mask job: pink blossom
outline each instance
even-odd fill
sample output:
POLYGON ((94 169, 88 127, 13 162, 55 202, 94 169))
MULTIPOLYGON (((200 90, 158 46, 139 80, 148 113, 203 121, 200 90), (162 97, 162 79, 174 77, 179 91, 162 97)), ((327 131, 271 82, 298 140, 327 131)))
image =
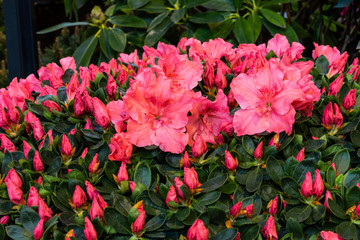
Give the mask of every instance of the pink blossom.
POLYGON ((185 127, 188 122, 187 115, 192 106, 192 98, 188 96, 187 91, 174 91, 171 89, 172 81, 160 74, 155 75, 152 69, 148 68, 137 76, 136 80, 123 98, 127 111, 129 117, 126 136, 132 144, 141 147, 152 145, 158 145, 162 151, 177 153, 183 152, 188 142, 189 136, 185 133, 185 127))
POLYGON ((340 74, 329 86, 329 95, 331 95, 336 96, 339 92, 343 84, 343 74, 340 74))
POLYGON ((265 131, 279 133, 283 131, 292 132, 292 125, 295 120, 295 110, 291 103, 296 100, 302 97, 302 91, 297 84, 290 81, 284 80, 284 73, 273 63, 271 62, 256 73, 251 75, 241 74, 232 80, 231 87, 237 101, 242 109, 235 112, 233 123, 235 132, 239 136, 247 134, 251 135, 263 132, 265 131))
POLYGON ((1 140, 0 150, 3 150, 5 152, 6 150, 10 152, 12 152, 17 151, 17 150, 15 146, 12 142, 12 141, 7 138, 6 135, 2 134, 0 134, 0 142, 1 140))
POLYGON ((340 55, 340 51, 335 47, 331 48, 330 46, 320 45, 314 43, 315 48, 312 53, 313 60, 322 55, 326 57, 329 63, 328 70, 328 76, 331 77, 338 73, 342 73, 344 70, 345 66, 348 56, 347 52, 344 52, 344 53, 340 55))
POLYGON ((108 158, 112 161, 123 161, 126 163, 130 163, 130 159, 132 155, 133 147, 133 146, 125 136, 125 133, 117 133, 111 138, 109 146, 111 152, 108 158))
POLYGON ((215 144, 215 138, 220 132, 223 126, 230 124, 232 120, 227 103, 227 98, 223 91, 219 90, 216 100, 213 102, 204 97, 202 97, 195 101, 194 107, 191 110, 191 115, 189 118, 189 122, 186 127, 188 133, 190 137, 189 140, 189 145, 192 146, 196 135, 200 134, 205 141, 210 143, 215 144))
POLYGON ((114 125, 117 132, 123 132, 125 129, 126 131, 126 125, 124 121, 128 120, 127 119, 127 115, 125 107, 124 102, 120 100, 116 100, 118 101, 112 101, 110 102, 106 105, 111 121, 114 125))

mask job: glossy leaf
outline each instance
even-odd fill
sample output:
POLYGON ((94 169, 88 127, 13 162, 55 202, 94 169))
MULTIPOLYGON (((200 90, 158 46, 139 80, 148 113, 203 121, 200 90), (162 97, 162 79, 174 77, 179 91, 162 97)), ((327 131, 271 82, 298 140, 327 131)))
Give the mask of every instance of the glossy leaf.
POLYGON ((73 55, 74 58, 77 65, 78 66, 85 66, 89 65, 91 58, 93 54, 98 43, 98 38, 95 36, 91 36, 80 45, 76 50, 73 55))

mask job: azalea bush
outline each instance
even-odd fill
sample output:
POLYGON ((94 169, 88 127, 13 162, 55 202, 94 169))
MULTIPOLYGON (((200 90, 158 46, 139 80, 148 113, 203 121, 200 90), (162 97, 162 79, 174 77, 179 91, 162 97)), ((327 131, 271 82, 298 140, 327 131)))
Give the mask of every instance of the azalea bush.
POLYGON ((285 36, 277 35, 265 44, 241 44, 236 47, 220 38, 206 42, 184 38, 176 46, 159 43, 157 48, 144 47, 141 57, 136 51, 102 63, 98 66, 78 67, 72 57, 62 58, 59 65, 52 63, 38 70, 38 78, 32 75, 24 79, 14 79, 8 87, 0 90, 1 164, 0 199, 0 235, 2 239, 164 239, 212 240, 256 239, 358 239, 360 219, 360 132, 358 128, 360 109, 356 99, 360 91, 358 58, 348 64, 348 54, 327 46, 314 44, 311 59, 301 56, 305 48, 298 42, 289 43, 285 36))

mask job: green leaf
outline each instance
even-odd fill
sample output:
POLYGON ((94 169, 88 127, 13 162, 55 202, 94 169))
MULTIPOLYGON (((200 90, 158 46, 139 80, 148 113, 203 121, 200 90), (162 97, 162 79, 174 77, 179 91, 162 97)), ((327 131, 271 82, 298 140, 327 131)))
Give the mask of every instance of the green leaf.
POLYGON ((163 22, 165 18, 169 15, 170 11, 166 11, 162 13, 155 17, 150 23, 147 29, 148 33, 150 31, 157 26, 162 22, 163 22))
POLYGON ((250 137, 245 135, 244 137, 243 135, 242 141, 242 145, 246 152, 250 154, 251 155, 253 155, 255 149, 255 145, 251 138, 250 137))
POLYGON ((197 13, 189 17, 189 21, 195 23, 202 24, 206 24, 217 23, 222 21, 226 18, 224 18, 224 14, 222 12, 214 11, 209 11, 205 12, 197 13))
POLYGON ((238 232, 239 231, 235 228, 229 228, 231 229, 226 229, 218 233, 211 238, 211 240, 233 240, 236 236, 238 232))
POLYGON ((176 213, 176 218, 180 221, 184 221, 190 214, 190 208, 188 207, 182 207, 178 208, 178 209, 176 213))
POLYGON ((186 3, 184 5, 187 7, 185 8, 190 8, 201 5, 202 4, 212 1, 210 0, 186 0, 186 3))
POLYGON ((324 75, 328 73, 328 70, 329 62, 327 58, 324 56, 322 55, 316 59, 315 63, 315 67, 318 72, 322 75, 324 75))
POLYGON ((339 130, 337 134, 345 134, 350 132, 356 129, 356 128, 360 121, 360 118, 357 118, 355 119, 349 123, 346 124, 343 128, 339 130))
POLYGON ((228 175, 227 174, 223 174, 221 175, 220 175, 210 179, 201 185, 200 188, 204 192, 209 192, 221 187, 222 186, 224 185, 228 177, 228 175))
POLYGON ((353 170, 349 170, 345 175, 343 180, 344 184, 344 186, 350 189, 351 188, 355 186, 359 182, 360 176, 360 171, 358 168, 357 170, 351 169, 353 170))
POLYGON ((74 58, 77 66, 88 66, 90 62, 92 56, 98 43, 98 38, 95 36, 91 36, 81 44, 76 50, 73 55, 74 58))
POLYGON ((266 170, 269 175, 274 182, 278 184, 280 184, 281 180, 284 176, 284 172, 283 169, 278 160, 273 157, 270 157, 267 162, 266 165, 266 170))
POLYGON ((66 27, 77 26, 86 26, 90 24, 87 22, 64 22, 62 23, 61 23, 51 27, 38 31, 37 34, 44 34, 52 32, 66 27))
POLYGON ((213 38, 222 38, 224 39, 229 35, 233 28, 234 22, 232 19, 227 19, 229 20, 225 20, 222 22, 217 24, 217 26, 212 29, 211 30, 213 34, 213 38))
POLYGON ((350 155, 347 149, 344 149, 336 153, 333 159, 333 161, 335 164, 336 169, 338 174, 344 174, 348 169, 350 165, 350 155))
POLYGON ((164 35, 170 28, 173 24, 173 22, 169 19, 171 18, 165 18, 162 22, 148 32, 147 36, 145 38, 145 45, 149 46, 150 47, 155 45, 164 35))
POLYGON ((114 197, 114 201, 113 199, 114 206, 119 212, 125 216, 128 216, 128 213, 132 207, 131 202, 124 196, 119 194, 115 194, 114 197))
POLYGON ((319 221, 321 219, 325 216, 326 209, 324 205, 316 205, 316 206, 312 208, 312 220, 315 222, 319 221))
POLYGON ((233 31, 236 38, 239 43, 254 43, 255 41, 254 33, 251 25, 249 21, 246 20, 242 17, 240 17, 235 23, 233 31))
POLYGON ((287 221, 286 224, 286 228, 287 232, 292 233, 293 235, 293 239, 296 240, 300 240, 304 239, 303 232, 302 228, 299 222, 294 219, 295 218, 290 217, 287 221))
POLYGON ((113 51, 110 46, 108 38, 109 34, 109 33, 108 29, 104 28, 102 28, 100 33, 99 40, 100 46, 103 52, 107 58, 111 59, 113 56, 113 51))
POLYGON ((4 158, 2 161, 2 166, 1 171, 2 175, 4 175, 5 176, 9 171, 12 167, 11 163, 13 162, 13 158, 11 154, 8 150, 6 150, 4 158))
POLYGON ((349 208, 353 206, 354 205, 358 205, 359 201, 360 192, 360 188, 358 186, 354 186, 349 190, 347 191, 345 196, 346 198, 347 208, 349 208))
POLYGON ((291 196, 295 198, 300 198, 301 196, 299 192, 299 187, 298 183, 292 178, 290 177, 285 177, 281 179, 281 186, 285 193, 290 195, 291 196))
POLYGON ((206 1, 206 3, 202 4, 205 8, 210 9, 212 9, 218 11, 223 11, 232 12, 236 11, 236 7, 233 0, 209 0, 211 1, 206 1))
POLYGON ((327 204, 328 202, 328 206, 331 212, 337 217, 342 219, 346 219, 347 217, 345 213, 345 212, 341 206, 336 203, 337 202, 331 199, 328 199, 327 204))
POLYGON ((37 212, 31 208, 27 206, 23 206, 20 212, 20 220, 23 226, 28 232, 32 233, 34 230, 37 224, 40 220, 40 218, 37 212))
POLYGON ((212 192, 207 193, 198 199, 197 200, 202 203, 201 204, 205 205, 209 205, 215 202, 220 198, 221 194, 221 192, 215 191, 214 191, 212 192))
POLYGON ((127 2, 130 9, 133 10, 141 7, 148 3, 151 0, 128 0, 127 2))
POLYGON ((261 185, 263 178, 263 173, 261 168, 260 167, 256 167, 248 173, 248 176, 246 182, 246 190, 250 192, 253 192, 257 190, 261 185))
POLYGON ((115 208, 111 207, 106 207, 103 213, 104 219, 106 223, 114 228, 118 233, 125 234, 131 234, 130 226, 129 225, 126 218, 118 211, 115 208))
POLYGON ((166 220, 166 215, 164 214, 159 214, 148 221, 145 226, 146 231, 149 232, 159 229, 165 222, 166 220))
POLYGON ((305 148, 305 152, 311 152, 322 147, 325 143, 327 141, 323 140, 319 139, 320 140, 309 140, 304 142, 303 144, 305 148))
POLYGON ((239 230, 244 234, 241 234, 241 240, 251 240, 258 239, 255 237, 257 237, 260 231, 260 226, 256 224, 257 225, 254 225, 250 227, 248 227, 245 231, 239 230))
POLYGON ((127 40, 126 37, 125 33, 120 29, 118 28, 112 28, 110 29, 109 30, 109 43, 112 49, 113 49, 118 52, 123 52, 125 48, 127 40))
POLYGON ((10 225, 5 228, 6 230, 7 235, 11 238, 15 240, 29 240, 33 239, 32 234, 33 233, 30 233, 23 228, 19 226, 15 225, 10 225))
POLYGON ((269 1, 264 1, 262 5, 260 6, 265 7, 271 6, 278 5, 286 3, 291 3, 299 1, 300 0, 273 0, 269 1))
POLYGON ((225 209, 221 209, 218 207, 209 206, 208 208, 208 212, 210 216, 210 221, 216 224, 222 224, 224 223, 224 219, 226 219, 226 214, 224 210, 225 209))
POLYGON ((247 20, 249 24, 250 25, 253 32, 253 37, 254 41, 252 42, 256 42, 261 31, 262 25, 262 23, 260 17, 255 13, 251 13, 247 19, 247 20))
POLYGON ((279 27, 284 28, 286 27, 286 23, 283 17, 279 14, 271 10, 265 8, 261 8, 260 11, 260 12, 263 16, 267 20, 274 25, 279 27))
POLYGON ((177 23, 184 17, 185 13, 185 9, 184 8, 180 8, 176 10, 175 10, 170 17, 170 20, 174 23, 176 24, 177 23))
POLYGON ((346 239, 357 239, 357 230, 356 225, 349 221, 345 221, 341 223, 336 227, 336 232, 338 233, 341 238, 346 239))
POLYGON ((282 35, 285 35, 290 43, 294 42, 298 42, 299 40, 297 35, 293 28, 288 24, 287 23, 286 28, 284 28, 278 27, 272 24, 268 21, 266 19, 262 19, 262 21, 264 25, 269 31, 273 36, 278 33, 282 35))
POLYGON ((110 18, 110 22, 113 24, 115 24, 122 27, 141 28, 147 28, 147 24, 146 23, 143 19, 138 17, 134 15, 118 15, 110 18))
POLYGON ((149 189, 151 184, 151 171, 148 165, 144 163, 141 163, 136 167, 134 175, 134 181, 135 183, 139 183, 139 182, 143 184, 147 189, 149 189))
POLYGON ((306 160, 301 161, 297 166, 294 171, 293 176, 295 180, 300 183, 301 181, 302 183, 304 179, 307 172, 313 173, 315 169, 315 166, 314 161, 308 159, 304 159, 306 160))
POLYGON ((300 223, 306 220, 310 215, 312 211, 312 207, 308 205, 300 205, 293 208, 286 212, 286 219, 288 219, 292 218, 300 223))

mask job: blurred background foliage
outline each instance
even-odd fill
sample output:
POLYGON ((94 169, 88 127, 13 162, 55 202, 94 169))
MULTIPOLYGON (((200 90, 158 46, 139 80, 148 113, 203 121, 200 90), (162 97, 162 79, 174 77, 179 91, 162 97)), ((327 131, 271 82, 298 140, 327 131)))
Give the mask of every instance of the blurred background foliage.
MULTIPOLYGON (((176 45, 182 37, 193 37, 203 41, 207 41, 213 38, 223 38, 232 43, 236 46, 241 43, 264 43, 277 33, 285 34, 290 41, 300 41, 311 52, 313 42, 338 47, 340 51, 348 51, 352 57, 358 53, 359 43, 360 5, 358 1, 346 0, 310 0, 306 1, 288 0, 151 0, 112 0, 93 2, 94 6, 85 19, 80 19, 78 13, 89 0, 63 0, 66 17, 76 21, 66 22, 41 30, 37 34, 45 34, 58 30, 75 26, 81 27, 81 35, 78 27, 72 36, 68 30, 62 30, 60 37, 64 40, 64 35, 73 37, 63 49, 67 47, 69 51, 63 51, 61 56, 70 55, 72 51, 78 65, 87 65, 91 62, 96 63, 109 60, 117 56, 121 52, 130 53, 136 49, 140 50, 143 45, 154 46, 160 41, 176 45)), ((42 63, 45 64, 55 59, 43 56, 42 63)), ((54 43, 59 44, 61 38, 54 43)), ((60 57, 59 53, 56 57, 60 57)))
MULTIPOLYGON (((311 56, 313 42, 338 47, 340 51, 348 51, 351 59, 359 55, 360 41, 360 3, 356 0, 256 0, 35 0, 37 29, 39 61, 39 65, 45 65, 51 62, 55 62, 64 57, 73 55, 78 65, 86 66, 90 63, 97 64, 117 57, 120 52, 130 53, 137 49, 141 55, 143 45, 154 46, 160 41, 176 45, 182 37, 193 37, 203 41, 218 37, 223 38, 236 46, 241 43, 255 43, 259 44, 267 41, 277 33, 285 34, 290 41, 298 41, 306 47, 305 56, 311 56)), ((6 51, 4 29, 4 24, 0 21, 0 79, 6 81, 6 51)))

